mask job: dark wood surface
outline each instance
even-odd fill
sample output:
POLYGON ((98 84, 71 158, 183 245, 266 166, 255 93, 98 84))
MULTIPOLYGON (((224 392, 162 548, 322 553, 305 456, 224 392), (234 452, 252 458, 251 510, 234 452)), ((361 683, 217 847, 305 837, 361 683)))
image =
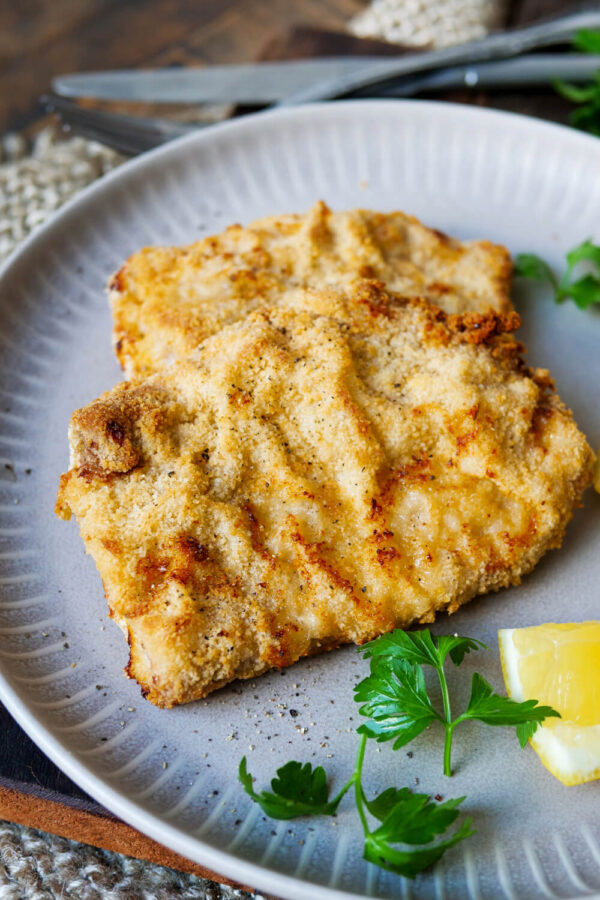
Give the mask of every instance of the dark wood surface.
MULTIPOLYGON (((360 0, 76 0, 0 2, 0 134, 9 128, 22 128, 38 119, 37 97, 48 89, 51 77, 62 72, 90 69, 180 64, 200 64, 300 57, 353 52, 399 52, 394 48, 372 42, 361 43, 343 33, 344 23, 365 4, 360 0)), ((158 845, 115 818, 84 793, 39 751, 0 705, 0 817, 171 866, 208 875, 212 874, 158 845)), ((531 92, 454 92, 448 99, 512 110, 564 122, 570 107, 550 89, 531 92)), ((508 5, 508 24, 515 26, 572 6, 559 0, 519 0, 508 5)))
POLYGON ((69 71, 181 64, 196 65, 256 60, 264 46, 294 26, 303 25, 342 31, 347 20, 364 6, 364 0, 4 0, 0 5, 0 134, 9 128, 20 129, 38 117, 37 98, 48 90, 53 76, 69 71))

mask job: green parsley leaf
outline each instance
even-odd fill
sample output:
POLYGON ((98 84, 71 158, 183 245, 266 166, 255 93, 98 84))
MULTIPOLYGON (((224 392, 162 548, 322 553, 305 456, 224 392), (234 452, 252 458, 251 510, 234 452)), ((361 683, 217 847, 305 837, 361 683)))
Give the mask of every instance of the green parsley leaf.
POLYGON ((379 742, 393 740, 393 749, 398 749, 411 741, 425 729, 438 715, 432 706, 428 696, 422 669, 402 659, 394 657, 374 657, 371 662, 371 674, 355 687, 355 701, 364 705, 359 707, 359 712, 370 720, 358 727, 358 733, 375 739, 379 742))
POLYGON ((556 290, 558 282, 553 272, 546 262, 537 255, 528 253, 521 253, 515 258, 514 271, 515 276, 549 283, 556 290))
MULTIPOLYGON (((474 833, 471 827, 472 819, 466 819, 455 833, 449 838, 436 844, 420 849, 397 849, 389 845, 390 841, 377 836, 377 832, 366 835, 363 857, 367 860, 387 870, 406 877, 412 878, 439 860, 445 851, 474 833)), ((397 842, 392 838, 392 842, 397 842)))
POLYGON ((378 838, 396 843, 426 844, 432 841, 436 835, 441 834, 455 821, 459 813, 458 806, 464 801, 464 797, 453 799, 437 804, 432 802, 427 794, 413 793, 406 788, 399 790, 391 788, 367 804, 369 810, 382 823, 372 834, 378 838))
POLYGON ((472 680, 471 693, 467 709, 458 720, 475 719, 492 726, 524 726, 517 732, 522 748, 544 718, 561 716, 553 707, 538 705, 538 701, 533 699, 519 703, 495 693, 489 683, 478 673, 474 673, 472 680), (525 733, 528 737, 523 741, 525 733))
POLYGON ((302 764, 296 761, 290 761, 277 770, 277 775, 271 781, 272 792, 263 791, 258 795, 253 788, 253 780, 247 769, 246 757, 244 756, 239 764, 238 777, 246 792, 271 817, 277 819, 289 819, 305 815, 332 815, 340 804, 341 796, 329 803, 329 791, 325 771, 320 765, 313 770, 311 763, 302 764))
POLYGON ((247 770, 245 757, 240 761, 239 778, 248 794, 273 818, 287 819, 308 813, 333 813, 346 792, 354 784, 357 808, 364 833, 364 859, 411 878, 438 860, 446 850, 473 833, 470 819, 465 820, 454 834, 445 840, 432 844, 437 835, 442 835, 456 820, 463 797, 435 805, 426 794, 414 794, 407 788, 388 788, 370 802, 365 796, 361 781, 367 737, 363 736, 360 741, 355 769, 351 777, 335 799, 329 803, 324 770, 318 766, 313 772, 310 764, 290 763, 278 770, 277 775, 271 782, 274 794, 263 791, 260 795, 254 791, 251 777, 247 770), (364 808, 381 823, 372 832, 364 808), (403 844, 401 849, 390 844, 403 844))
POLYGON ((568 294, 575 303, 581 309, 586 309, 590 306, 600 303, 600 280, 591 274, 588 274, 570 285, 568 289, 568 294))
POLYGON ((590 240, 586 240, 568 252, 566 256, 569 267, 574 267, 578 262, 587 261, 593 262, 596 266, 600 268, 600 247, 593 244, 590 240))
POLYGON ((369 812, 381 821, 380 826, 366 835, 364 853, 366 859, 394 872, 411 878, 440 858, 445 850, 472 834, 472 819, 466 819, 456 833, 448 839, 435 845, 413 850, 414 846, 430 844, 436 836, 444 833, 457 818, 459 805, 463 802, 464 797, 449 800, 439 804, 434 804, 426 794, 413 793, 406 788, 399 790, 390 788, 371 801, 366 801, 369 812), (411 848, 403 849, 390 846, 394 844, 408 844, 411 848))
POLYGON ((463 661, 465 656, 470 652, 488 648, 483 642, 470 638, 456 635, 452 636, 449 635, 437 637, 438 657, 441 665, 448 654, 455 666, 459 666, 463 661))
POLYGON ((516 732, 521 748, 524 749, 530 739, 537 730, 541 722, 533 720, 533 721, 519 723, 516 727, 516 732))
POLYGON ((533 254, 521 254, 516 257, 515 264, 515 274, 519 276, 549 282, 553 288, 555 302, 560 303, 569 298, 581 309, 585 309, 593 305, 600 304, 600 246, 593 244, 589 239, 572 249, 566 254, 567 268, 558 282, 552 271, 545 261, 533 254), (575 269, 581 263, 588 263, 595 267, 597 274, 589 272, 575 279, 575 269))
POLYGON ((400 789, 390 787, 370 801, 365 798, 366 805, 371 815, 383 822, 395 806, 404 799, 413 795, 410 789, 405 787, 400 789))
POLYGON ((572 46, 576 49, 585 52, 600 55, 600 31, 589 29, 580 29, 575 35, 572 41, 572 46))
POLYGON ((438 637, 432 636, 428 629, 410 632, 397 629, 363 646, 361 650, 365 657, 389 657, 402 659, 416 665, 427 665, 438 668, 449 654, 455 665, 460 665, 466 654, 472 650, 487 649, 486 645, 481 642, 471 638, 451 635, 438 637))
POLYGON ((361 647, 359 652, 363 653, 365 658, 376 657, 386 657, 402 659, 408 663, 416 665, 435 665, 437 660, 437 649, 428 630, 412 632, 397 629, 389 633, 385 634, 361 647))
MULTIPOLYGON (((591 82, 586 85, 575 85, 567 83, 560 79, 554 79, 551 84, 559 94, 579 106, 569 115, 569 122, 574 127, 600 137, 600 70, 595 73, 591 82)), ((600 54, 600 31, 587 29, 583 29, 578 31, 572 41, 573 48, 585 52, 595 54, 600 54)))

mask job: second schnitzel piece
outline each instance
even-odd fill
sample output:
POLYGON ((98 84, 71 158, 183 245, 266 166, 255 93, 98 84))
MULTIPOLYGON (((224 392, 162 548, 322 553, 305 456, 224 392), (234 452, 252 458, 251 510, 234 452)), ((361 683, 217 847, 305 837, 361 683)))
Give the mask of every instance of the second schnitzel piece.
POLYGON ((520 347, 508 332, 518 325, 516 313, 449 316, 424 301, 400 299, 373 283, 335 292, 306 294, 316 307, 333 311, 336 317, 284 308, 260 310, 207 339, 193 356, 147 380, 122 384, 73 415, 70 428, 71 468, 61 479, 57 510, 64 519, 75 513, 88 551, 97 562, 113 617, 126 631, 131 652, 128 671, 155 705, 169 706, 198 698, 236 678, 246 678, 346 642, 361 643, 395 627, 433 621, 438 610, 453 611, 479 593, 518 583, 548 549, 559 546, 568 520, 592 474, 593 453, 554 390, 546 371, 529 372, 519 356, 520 347))
POLYGON ((364 210, 333 212, 322 202, 303 215, 270 216, 244 228, 235 224, 219 234, 185 247, 148 247, 131 256, 111 281, 109 295, 113 313, 115 350, 127 377, 155 372, 171 361, 187 356, 204 338, 261 306, 276 306, 285 301, 286 292, 299 288, 320 288, 364 278, 380 279, 387 287, 403 295, 425 297, 451 313, 490 310, 509 312, 512 263, 506 248, 483 241, 459 241, 422 225, 418 220, 401 212, 381 213, 364 210))

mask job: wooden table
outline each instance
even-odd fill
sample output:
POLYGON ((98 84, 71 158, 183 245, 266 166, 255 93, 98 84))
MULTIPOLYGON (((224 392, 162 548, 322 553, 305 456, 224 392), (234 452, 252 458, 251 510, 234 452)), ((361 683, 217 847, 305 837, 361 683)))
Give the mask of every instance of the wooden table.
MULTIPOLYGON (((52 76, 68 71, 105 68, 248 61, 259 58, 280 58, 359 51, 357 41, 342 34, 346 20, 364 6, 362 0, 146 0, 142 3, 129 0, 62 0, 0 4, 0 132, 24 128, 40 117, 36 98, 48 89, 52 76), (340 32, 337 37, 317 29, 340 32)), ((166 850, 107 813, 51 764, 0 706, 0 817, 189 871, 207 874, 202 868, 166 850)), ((548 88, 533 92, 455 92, 450 99, 532 114, 563 123, 571 106, 548 88)), ((508 9, 507 24, 515 26, 571 6, 558 0, 513 0, 508 9)), ((398 52, 393 48, 366 43, 367 51, 398 52)))

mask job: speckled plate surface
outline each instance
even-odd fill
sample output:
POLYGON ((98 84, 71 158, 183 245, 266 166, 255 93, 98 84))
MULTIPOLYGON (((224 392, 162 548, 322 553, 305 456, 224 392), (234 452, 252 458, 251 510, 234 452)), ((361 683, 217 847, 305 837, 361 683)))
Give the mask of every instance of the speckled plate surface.
MULTIPOLYGON (((477 835, 448 853, 439 866, 410 883, 367 864, 361 858, 361 836, 350 798, 336 819, 271 822, 243 793, 235 778, 238 761, 245 754, 260 786, 289 757, 324 762, 337 785, 348 778, 356 747, 352 685, 366 667, 351 647, 218 692, 205 701, 167 712, 151 707, 122 673, 128 652, 119 629, 108 620, 100 580, 78 537, 77 525, 61 522, 52 515, 58 476, 68 465, 67 424, 71 412, 114 384, 121 376, 110 348, 110 318, 104 293, 105 280, 126 256, 144 244, 188 242, 233 222, 286 211, 304 211, 319 197, 335 208, 402 209, 449 233, 504 242, 513 251, 534 250, 558 266, 566 250, 588 236, 600 240, 600 142, 575 132, 516 116, 443 104, 367 101, 277 111, 218 126, 134 160, 83 193, 22 247, 4 268, 0 284, 0 698, 41 748, 88 792, 123 819, 177 851, 223 874, 286 898, 366 896, 388 898, 576 898, 600 893, 600 782, 567 790, 545 772, 530 749, 521 752, 512 730, 466 726, 455 738, 453 781, 441 776, 441 736, 428 732, 413 743, 413 755, 370 746, 366 774, 368 790, 404 783, 447 797, 467 794, 464 810, 475 818, 477 835)), ((590 491, 568 530, 563 550, 549 554, 520 587, 482 598, 435 626, 481 638, 494 650, 464 663, 468 677, 475 666, 498 688, 502 685, 496 639, 497 628, 600 617, 599 498, 590 491)), ((551 303, 543 289, 517 298, 531 362, 550 366, 562 395, 595 447, 600 443, 600 316, 551 303)))

